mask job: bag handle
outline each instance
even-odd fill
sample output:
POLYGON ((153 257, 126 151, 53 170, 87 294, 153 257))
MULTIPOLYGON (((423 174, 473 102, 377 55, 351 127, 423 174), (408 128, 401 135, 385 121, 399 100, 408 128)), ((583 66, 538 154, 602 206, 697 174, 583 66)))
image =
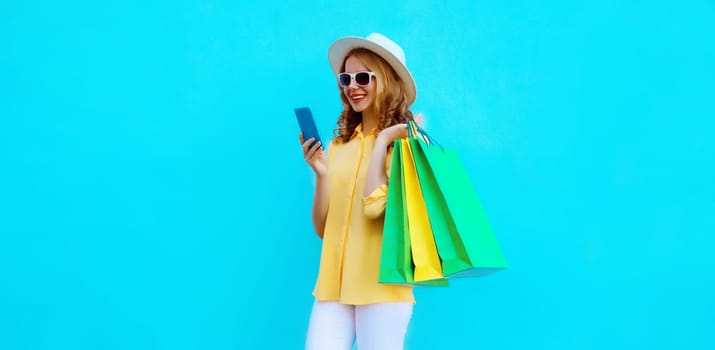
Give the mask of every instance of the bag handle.
POLYGON ((424 129, 419 126, 414 120, 408 121, 408 137, 411 138, 416 137, 420 137, 429 146, 436 145, 444 151, 444 148, 433 138, 426 133, 424 129))

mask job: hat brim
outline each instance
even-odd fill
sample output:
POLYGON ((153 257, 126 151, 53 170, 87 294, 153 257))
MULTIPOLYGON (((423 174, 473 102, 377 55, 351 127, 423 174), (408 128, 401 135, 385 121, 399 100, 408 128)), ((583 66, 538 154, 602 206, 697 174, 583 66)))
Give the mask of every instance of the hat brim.
POLYGON ((329 61, 332 69, 335 74, 341 73, 341 69, 344 61, 348 53, 354 49, 363 48, 373 52, 384 59, 394 70, 399 77, 404 83, 408 106, 414 102, 416 97, 416 88, 414 80, 411 74, 405 65, 389 51, 381 46, 369 40, 358 37, 345 37, 335 41, 329 48, 329 61))

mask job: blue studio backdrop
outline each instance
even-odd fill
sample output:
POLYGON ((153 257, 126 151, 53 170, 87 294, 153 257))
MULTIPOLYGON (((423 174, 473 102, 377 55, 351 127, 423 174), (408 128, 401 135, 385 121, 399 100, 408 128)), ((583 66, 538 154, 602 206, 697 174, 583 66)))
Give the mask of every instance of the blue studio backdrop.
POLYGON ((715 223, 714 66, 715 4, 711 1, 400 1, 325 2, 245 1, 27 1, 0 2, 0 350, 60 349, 301 349, 307 325, 321 246, 309 223, 314 177, 302 159, 293 107, 311 106, 324 139, 331 135, 341 107, 326 50, 337 37, 382 32, 402 45, 419 90, 413 110, 424 114, 424 127, 443 144, 457 149, 466 165, 511 268, 483 278, 456 280, 449 289, 419 289, 406 349, 715 349, 715 223))

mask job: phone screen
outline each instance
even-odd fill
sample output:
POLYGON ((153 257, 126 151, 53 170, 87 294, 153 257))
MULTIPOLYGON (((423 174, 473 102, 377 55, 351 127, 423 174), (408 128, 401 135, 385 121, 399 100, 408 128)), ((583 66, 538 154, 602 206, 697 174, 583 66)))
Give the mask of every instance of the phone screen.
POLYGON ((301 107, 299 108, 295 108, 296 117, 304 137, 304 140, 307 140, 311 138, 315 138, 315 142, 321 141, 321 147, 322 143, 312 114, 310 108, 306 107, 301 107))

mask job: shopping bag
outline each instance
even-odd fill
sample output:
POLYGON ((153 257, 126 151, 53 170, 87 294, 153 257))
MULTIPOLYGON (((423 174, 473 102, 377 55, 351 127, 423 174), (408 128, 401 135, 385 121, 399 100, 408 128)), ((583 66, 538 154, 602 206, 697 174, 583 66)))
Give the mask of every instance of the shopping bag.
POLYGON ((403 185, 405 190, 404 203, 408 220, 409 235, 413 262, 415 266, 414 271, 414 277, 415 281, 422 281, 439 279, 443 278, 441 264, 433 236, 432 230, 425 203, 420 186, 420 182, 412 155, 410 140, 400 140, 402 144, 403 180, 403 185))
POLYGON ((428 214, 435 242, 442 265, 442 271, 445 277, 473 268, 471 262, 462 242, 443 196, 440 190, 433 172, 429 164, 426 159, 423 149, 424 141, 412 138, 410 142, 413 156, 428 214))
POLYGON ((385 212, 380 264, 379 283, 406 284, 413 280, 412 259, 410 250, 409 237, 405 235, 406 229, 406 219, 403 202, 404 192, 402 177, 401 142, 395 142, 393 150, 387 201, 385 212))
POLYGON ((438 145, 420 128, 412 122, 410 128, 410 144, 431 225, 436 246, 441 259, 444 276, 453 277, 479 276, 506 268, 507 264, 468 174, 456 152, 438 145))
POLYGON ((379 283, 422 286, 448 286, 447 280, 442 280, 415 282, 414 277, 408 220, 405 212, 404 201, 405 191, 403 179, 402 144, 398 139, 394 144, 391 167, 387 201, 385 213, 380 262, 379 283))

